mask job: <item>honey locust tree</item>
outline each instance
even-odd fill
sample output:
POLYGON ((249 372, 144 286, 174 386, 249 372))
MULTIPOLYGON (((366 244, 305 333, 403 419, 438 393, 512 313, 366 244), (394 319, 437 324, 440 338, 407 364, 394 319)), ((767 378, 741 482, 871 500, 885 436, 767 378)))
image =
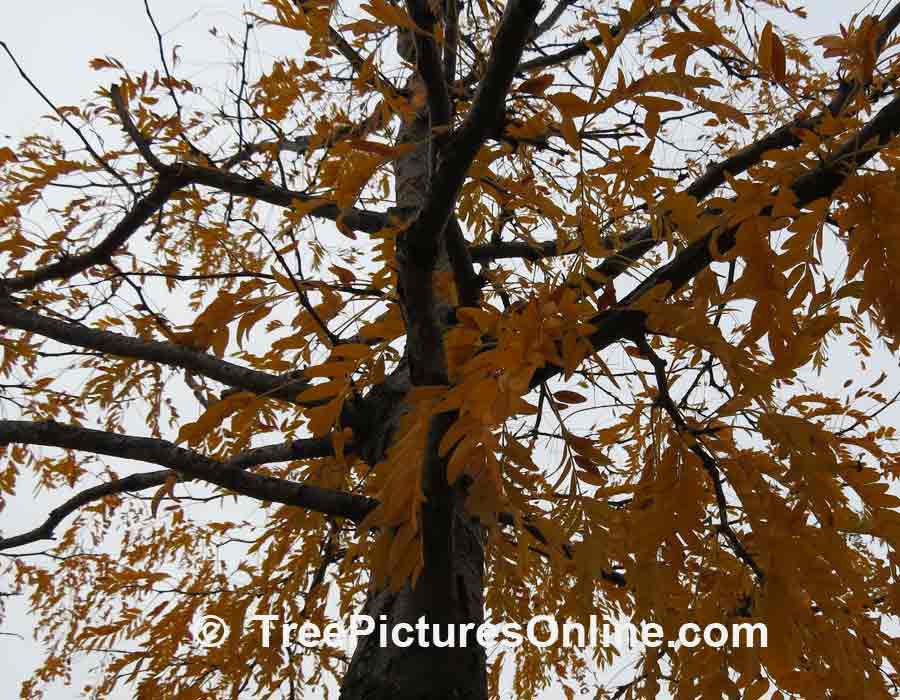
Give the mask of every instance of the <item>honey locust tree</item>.
POLYGON ((24 78, 47 103, 58 130, 1 150, 2 490, 38 489, 33 530, 4 528, 4 564, 10 592, 27 594, 47 658, 21 691, 27 699, 71 675, 71 659, 89 655, 100 670, 83 694, 99 698, 123 691, 137 698, 297 697, 309 685, 337 688, 344 699, 495 698, 503 683, 525 699, 549 687, 621 697, 732 698, 895 698, 900 653, 889 621, 900 612, 900 501, 888 492, 900 466, 886 418, 896 395, 874 378, 900 349, 900 54, 896 51, 900 3, 874 2, 814 42, 800 39, 805 12, 789 0, 492 2, 269 0, 247 10, 241 32, 220 35, 235 74, 202 89, 185 79, 159 32, 160 66, 142 74, 110 57, 93 61, 105 81, 88 103, 57 107, 7 46, 11 78, 24 78), (373 634, 353 648, 261 645, 259 635, 239 632, 254 613, 322 626, 361 611, 394 623, 526 622, 534 615, 659 623, 671 641, 681 623, 765 623, 768 648, 664 645, 639 651, 628 674, 603 680, 622 649, 524 645, 516 650, 381 645, 373 634), (202 648, 190 633, 201 612, 219 615, 233 630, 223 646, 202 648), (272 57, 258 46, 287 32, 296 52, 272 57))

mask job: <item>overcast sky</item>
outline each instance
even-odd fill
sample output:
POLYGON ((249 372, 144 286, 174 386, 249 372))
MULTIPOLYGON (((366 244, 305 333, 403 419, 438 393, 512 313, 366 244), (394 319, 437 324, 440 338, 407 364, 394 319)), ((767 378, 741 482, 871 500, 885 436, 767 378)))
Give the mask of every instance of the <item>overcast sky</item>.
MULTIPOLYGON (((16 2, 4 2, 0 36, 39 87, 58 105, 75 104, 90 96, 101 82, 110 83, 114 74, 94 72, 87 64, 93 57, 113 56, 138 73, 160 67, 156 39, 145 13, 143 0, 31 0, 16 2)), ((238 57, 222 40, 224 33, 242 34, 242 7, 262 12, 261 2, 214 2, 203 0, 151 0, 151 7, 170 51, 176 43, 181 61, 176 74, 197 84, 220 88, 231 73, 227 65, 238 57), (218 39, 208 31, 213 27, 218 28, 218 39)), ((5 56, 0 56, 0 82, 3 92, 3 105, 0 111, 0 146, 12 146, 23 135, 48 128, 49 123, 39 118, 49 110, 39 97, 23 82, 5 56)), ((0 636, 0 697, 18 697, 20 682, 29 675, 39 661, 39 650, 31 639, 31 624, 22 601, 9 601, 10 614, 1 631, 24 636, 0 636)), ((886 3, 858 0, 810 0, 805 3, 789 0, 790 5, 804 4, 810 15, 798 34, 809 39, 837 31, 839 23, 846 23, 855 11, 883 8, 886 3)), ((29 493, 20 493, 0 516, 0 526, 5 535, 35 527, 60 497, 41 498, 37 508, 29 493)), ((286 30, 266 30, 264 47, 256 45, 256 60, 265 61, 265 56, 296 53, 302 45, 296 35, 286 30)), ((48 694, 48 700, 69 700, 75 693, 60 686, 48 694)), ((79 665, 74 685, 79 689, 89 677, 88 666, 79 665)), ((0 581, 0 590, 6 590, 9 585, 0 581)))

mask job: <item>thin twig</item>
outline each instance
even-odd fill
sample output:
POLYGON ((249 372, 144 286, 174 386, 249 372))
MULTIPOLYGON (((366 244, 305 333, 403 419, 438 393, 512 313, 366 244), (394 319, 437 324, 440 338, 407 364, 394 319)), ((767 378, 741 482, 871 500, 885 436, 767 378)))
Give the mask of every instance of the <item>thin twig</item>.
POLYGON ((96 151, 83 134, 81 130, 72 123, 66 115, 59 110, 56 106, 30 78, 19 63, 5 42, 0 40, 0 44, 15 66, 21 76, 25 81, 57 115, 78 137, 92 158, 105 170, 121 183, 132 195, 137 196, 130 183, 103 158, 96 151))
POLYGON ((761 585, 766 579, 765 573, 742 543, 732 528, 728 518, 728 509, 727 498, 724 491, 721 472, 714 457, 701 442, 696 432, 689 427, 670 394, 665 372, 667 363, 658 356, 649 344, 645 336, 641 335, 634 339, 637 346, 643 356, 653 365, 658 389, 657 403, 668 413, 679 433, 690 435, 689 449, 700 459, 712 482, 716 498, 719 521, 718 529, 728 542, 739 559, 752 570, 761 585))

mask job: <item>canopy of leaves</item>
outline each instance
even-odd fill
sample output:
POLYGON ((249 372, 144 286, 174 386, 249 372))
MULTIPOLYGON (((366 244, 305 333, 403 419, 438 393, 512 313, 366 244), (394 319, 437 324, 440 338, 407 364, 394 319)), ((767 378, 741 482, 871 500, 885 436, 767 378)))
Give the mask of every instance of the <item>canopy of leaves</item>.
POLYGON ((485 529, 485 607, 492 620, 525 622, 534 615, 657 622, 671 635, 683 623, 764 622, 769 648, 664 647, 642 651, 629 678, 595 688, 594 670, 617 660, 617 650, 530 646, 489 655, 493 694, 506 663, 516 697, 531 698, 550 685, 652 699, 666 691, 676 698, 896 698, 900 648, 888 622, 900 615, 900 501, 890 490, 900 472, 895 430, 882 422, 894 402, 900 331, 900 58, 896 36, 900 4, 884 2, 810 43, 781 26, 802 26, 804 11, 788 0, 692 0, 577 3, 370 1, 356 7, 325 0, 268 0, 246 14, 246 32, 220 38, 239 59, 227 85, 195 86, 161 42, 161 68, 140 73, 109 57, 92 61, 102 85, 90 101, 51 110, 65 137, 35 134, 0 152, 0 446, 0 494, 38 485, 37 529, 0 539, 10 588, 29 597, 48 656, 21 696, 38 699, 48 684, 69 678, 72 658, 94 653, 103 673, 85 697, 103 697, 123 686, 139 698, 293 697, 297 685, 338 685, 349 660, 340 648, 260 647, 257 636, 234 634, 222 648, 198 648, 189 629, 201 609, 239 627, 255 611, 323 625, 359 610, 370 586, 398 588, 419 580, 429 564, 427 509, 453 484, 485 529), (302 51, 270 58, 249 48, 272 33, 295 33, 302 51), (23 556, 21 547, 54 537, 44 556, 23 556))

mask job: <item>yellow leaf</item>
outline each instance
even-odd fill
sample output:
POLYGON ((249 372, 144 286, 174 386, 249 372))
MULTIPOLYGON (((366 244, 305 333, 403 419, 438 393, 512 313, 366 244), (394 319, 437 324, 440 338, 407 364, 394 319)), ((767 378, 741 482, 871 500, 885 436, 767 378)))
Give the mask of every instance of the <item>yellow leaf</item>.
POLYGON ((349 270, 336 265, 332 265, 328 269, 335 274, 341 282, 343 284, 347 285, 352 284, 355 280, 355 276, 352 271, 349 270))
MULTIPOLYGON (((392 591, 399 591, 409 581, 413 587, 424 565, 423 552, 420 539, 416 531, 408 540, 404 540, 404 549, 395 552, 393 546, 389 559, 396 557, 395 564, 389 568, 390 586, 392 591)), ((409 523, 404 527, 412 527, 409 523)))
POLYGON ((557 108, 564 118, 570 119, 574 117, 583 116, 601 111, 603 107, 595 104, 589 103, 573 93, 555 93, 546 98, 557 108))
POLYGON ((438 455, 442 457, 446 456, 456 443, 475 428, 480 427, 480 422, 469 416, 458 418, 444 435, 439 445, 438 455))
POLYGON ((564 117, 560 126, 563 137, 569 146, 576 150, 580 149, 581 143, 579 134, 572 119, 568 117, 564 117))
POLYGON ((351 207, 355 202, 362 190, 372 177, 376 170, 385 162, 385 157, 378 155, 357 155, 347 164, 347 168, 339 181, 335 196, 335 200, 339 208, 344 209, 351 207))
POLYGON ((388 144, 360 139, 348 140, 347 144, 354 149, 379 156, 383 159, 394 159, 407 153, 412 150, 415 146, 414 144, 403 144, 396 146, 392 146, 388 144))
POLYGON ((571 449, 583 457, 590 460, 595 463, 606 464, 611 463, 604 453, 596 446, 592 440, 575 435, 569 432, 564 432, 564 439, 571 449))
POLYGON ((351 361, 343 361, 331 362, 332 361, 303 369, 304 376, 308 378, 323 377, 343 377, 353 372, 356 368, 356 363, 351 361))
POLYGON ((772 72, 775 81, 780 82, 784 82, 786 75, 786 55, 785 48, 778 35, 773 35, 772 54, 771 58, 772 72))
POLYGON ((267 316, 271 312, 272 307, 262 304, 242 316, 237 329, 237 341, 239 345, 242 345, 244 338, 249 335, 249 332, 256 323, 267 316))
POLYGON ((746 128, 749 128, 749 121, 743 113, 732 105, 720 102, 708 98, 698 93, 694 93, 691 97, 694 102, 699 106, 711 112, 723 121, 732 121, 737 123, 746 128))
POLYGON ((786 64, 785 49, 780 39, 774 32, 771 22, 767 22, 760 36, 758 52, 758 61, 763 71, 771 75, 775 81, 780 82, 784 81, 786 73, 786 64))
POLYGON ((310 213, 326 205, 332 204, 331 200, 319 198, 304 200, 296 197, 291 204, 290 212, 288 215, 291 220, 296 222, 310 213))
POLYGON ((408 13, 400 8, 387 2, 387 0, 370 0, 370 4, 361 4, 360 7, 368 13, 385 24, 399 27, 422 34, 425 34, 415 23, 408 13))
POLYGON ((296 401, 301 402, 313 402, 338 395, 347 386, 345 381, 332 380, 309 388, 302 392, 296 397, 296 401))
POLYGON ((163 497, 167 495, 170 497, 174 498, 173 490, 178 480, 177 475, 173 473, 167 478, 165 482, 155 493, 151 501, 151 516, 156 517, 159 505, 163 497))
POLYGON ((242 391, 214 403, 194 422, 183 425, 180 430, 176 442, 179 443, 186 442, 191 445, 196 445, 211 431, 220 425, 226 417, 243 407, 243 405, 255 398, 254 394, 242 391))
POLYGON ((335 457, 339 463, 344 463, 345 459, 345 447, 347 442, 352 436, 352 431, 349 427, 332 432, 331 437, 335 453, 335 457))
POLYGON ((388 563, 389 570, 394 571, 403 558, 407 549, 413 542, 417 535, 416 529, 411 522, 406 522, 401 525, 394 534, 391 543, 389 550, 388 563))
POLYGON ((377 339, 392 340, 399 337, 405 333, 405 325, 402 319, 392 319, 373 323, 360 329, 360 335, 366 339, 377 339))
POLYGON ((341 357, 357 360, 366 358, 372 355, 373 351, 371 347, 367 345, 359 343, 348 343, 338 345, 332 349, 332 356, 341 357))
POLYGON ((647 112, 644 123, 644 129, 647 136, 651 140, 655 138, 661 125, 661 120, 659 112, 651 110, 647 112))
POLYGON ((569 404, 577 404, 585 402, 587 399, 583 396, 575 392, 567 390, 560 390, 553 394, 554 399, 562 403, 569 404))
POLYGON ((483 464, 483 447, 472 437, 466 437, 457 445, 449 459, 447 466, 447 479, 450 484, 454 484, 462 473, 474 474, 481 470, 475 468, 479 463, 483 464), (480 461, 475 455, 481 455, 480 461))
POLYGON ((514 92, 518 92, 535 95, 542 95, 547 88, 554 83, 555 76, 551 74, 543 74, 528 79, 524 81, 516 88, 514 92))
POLYGON ((316 436, 326 435, 333 430, 343 405, 342 397, 338 395, 335 399, 322 406, 312 408, 307 411, 308 425, 309 430, 316 436))
POLYGON ((469 307, 461 307, 456 310, 458 320, 466 322, 475 327, 482 333, 489 332, 494 328, 498 319, 496 315, 479 308, 469 307))
POLYGON ((649 111, 654 112, 679 111, 683 109, 683 105, 678 101, 660 97, 645 95, 642 95, 633 97, 633 100, 649 111))

